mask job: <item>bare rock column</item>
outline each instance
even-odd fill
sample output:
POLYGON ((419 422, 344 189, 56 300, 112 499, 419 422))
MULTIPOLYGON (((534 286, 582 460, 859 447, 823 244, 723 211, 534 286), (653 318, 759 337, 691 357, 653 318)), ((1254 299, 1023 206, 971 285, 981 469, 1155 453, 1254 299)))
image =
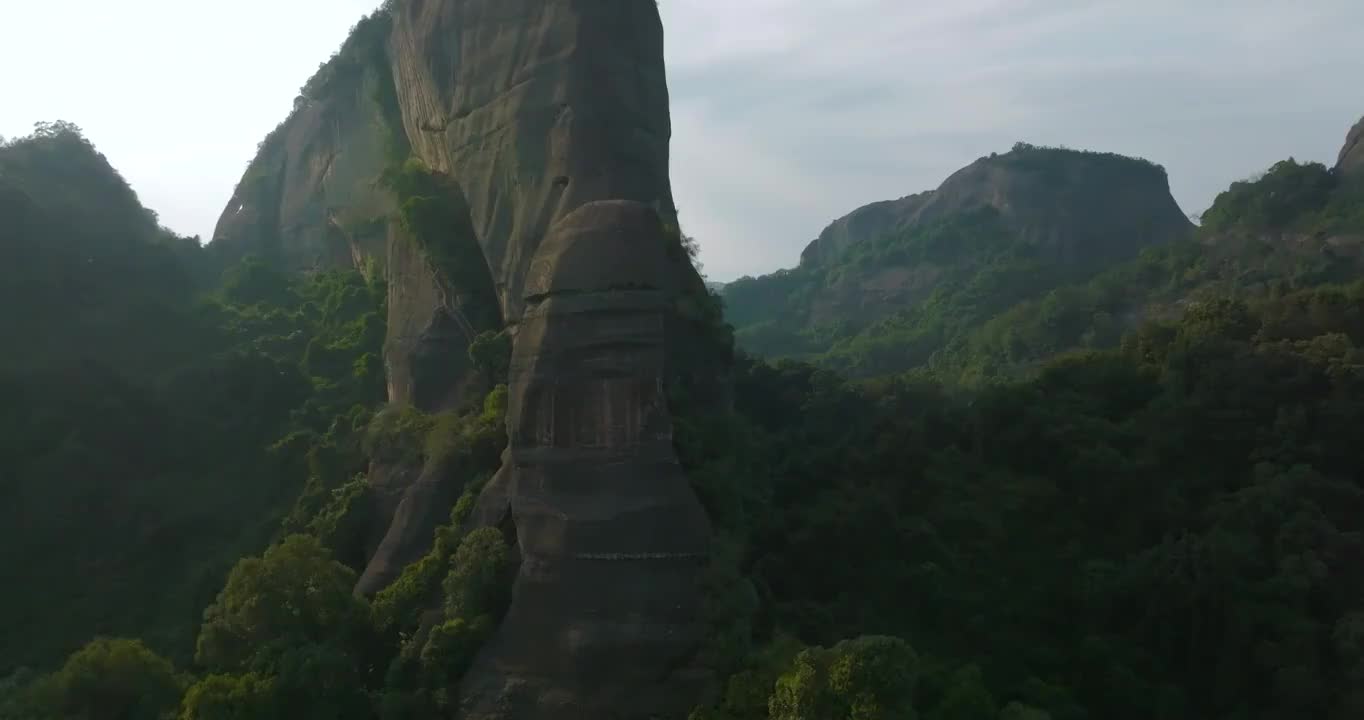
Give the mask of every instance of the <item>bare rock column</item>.
POLYGON ((675 293, 658 215, 645 205, 622 200, 586 204, 557 223, 533 260, 525 286, 525 309, 514 345, 508 418, 510 442, 505 465, 484 493, 472 521, 481 525, 514 523, 521 563, 509 612, 465 680, 461 697, 466 718, 539 718, 681 718, 695 704, 705 677, 688 664, 701 640, 699 578, 707 551, 709 523, 675 456, 663 386, 665 316, 675 293))

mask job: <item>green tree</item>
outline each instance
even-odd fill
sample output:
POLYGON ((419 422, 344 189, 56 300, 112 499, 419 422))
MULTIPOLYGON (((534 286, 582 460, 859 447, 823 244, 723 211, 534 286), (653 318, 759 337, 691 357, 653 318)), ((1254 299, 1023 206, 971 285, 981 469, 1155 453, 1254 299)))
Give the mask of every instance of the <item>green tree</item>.
POLYGON ((471 343, 468 350, 469 357, 475 368, 494 386, 507 382, 512 350, 512 342, 510 334, 506 330, 498 332, 490 331, 479 334, 471 343))
POLYGON ((157 655, 139 640, 98 638, 70 656, 60 670, 36 682, 29 691, 33 707, 43 714, 76 720, 167 720, 179 705, 183 689, 182 680, 169 661, 157 655))
POLYGON ((367 645, 369 629, 367 604, 352 593, 356 578, 354 571, 334 561, 328 551, 313 537, 294 534, 258 558, 243 559, 233 569, 223 590, 206 611, 197 645, 196 661, 215 671, 245 670, 267 648, 335 644, 345 648, 363 648, 367 645))
POLYGON ((448 619, 464 619, 470 623, 482 616, 491 616, 493 620, 498 619, 510 596, 509 551, 500 531, 494 528, 480 528, 467 535, 452 558, 450 570, 443 583, 445 612, 448 619))
POLYGON ((999 714, 999 710, 992 695, 985 683, 979 667, 970 665, 960 669, 954 674, 942 699, 928 716, 929 720, 995 720, 999 714))
POLYGON ((179 720, 286 720, 287 716, 281 714, 278 707, 276 682, 270 678, 255 674, 235 675, 214 674, 204 678, 190 687, 186 692, 179 715, 179 720))
POLYGON ((805 720, 809 718, 833 718, 853 720, 911 720, 917 716, 913 704, 919 661, 916 653, 902 640, 892 637, 867 636, 841 642, 830 649, 810 648, 797 656, 790 671, 779 678, 769 704, 771 720, 805 720))

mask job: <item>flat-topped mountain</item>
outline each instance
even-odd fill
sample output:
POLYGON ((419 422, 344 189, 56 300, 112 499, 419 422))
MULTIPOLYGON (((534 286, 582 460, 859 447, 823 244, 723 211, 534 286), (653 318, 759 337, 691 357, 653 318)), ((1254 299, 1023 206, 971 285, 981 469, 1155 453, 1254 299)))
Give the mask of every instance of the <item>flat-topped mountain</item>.
POLYGON ((1164 169, 1148 161, 1111 154, 1038 147, 1019 143, 1010 152, 983 157, 950 176, 935 190, 866 206, 834 222, 803 251, 799 268, 759 278, 746 278, 727 285, 723 293, 742 346, 764 355, 816 356, 850 341, 881 322, 911 322, 920 324, 911 341, 882 347, 884 357, 866 368, 838 365, 857 374, 903 370, 923 362, 962 328, 935 327, 936 320, 921 316, 955 303, 969 303, 980 321, 991 312, 1065 283, 1081 280, 1107 266, 1137 256, 1143 249, 1190 237, 1195 229, 1171 197, 1164 169))
POLYGON ((1066 256, 1082 260, 1129 254, 1134 249, 1188 233, 1193 227, 1170 195, 1164 169, 1144 160, 1111 154, 1036 147, 1019 142, 1010 152, 981 158, 949 176, 936 190, 914 194, 897 200, 878 202, 858 209, 831 224, 803 251, 801 264, 828 264, 851 247, 893 232, 911 231, 962 213, 989 207, 997 211, 1004 224, 1025 240, 1066 256))

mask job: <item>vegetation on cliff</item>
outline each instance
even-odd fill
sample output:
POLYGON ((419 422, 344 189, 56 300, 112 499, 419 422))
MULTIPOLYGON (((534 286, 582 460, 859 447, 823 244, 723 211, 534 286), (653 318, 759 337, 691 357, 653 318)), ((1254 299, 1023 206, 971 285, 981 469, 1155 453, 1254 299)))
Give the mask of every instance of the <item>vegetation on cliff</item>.
MULTIPOLYGON (((0 149, 6 216, 22 219, 0 230, 25 264, 6 266, 3 288, 34 294, 11 298, 0 318, 6 337, 30 347, 0 364, 5 472, 1 486, 5 585, 41 590, 5 596, 0 661, 0 718, 158 717, 178 709, 180 717, 368 717, 397 702, 444 708, 452 699, 436 693, 498 619, 507 579, 489 569, 506 564, 506 550, 482 535, 462 542, 455 528, 500 460, 507 389, 501 385, 474 411, 428 415, 409 409, 382 409, 385 287, 381 278, 351 270, 292 276, 253 256, 221 269, 207 251, 167 234, 75 127, 58 122, 0 149), (440 529, 433 553, 372 604, 352 596, 356 570, 365 562, 373 499, 362 474, 370 462, 398 455, 468 480, 452 526, 440 529), (410 638, 423 611, 445 607, 445 619, 418 642, 410 638), (72 184, 61 194, 44 191, 58 181, 72 184)), ((506 338, 491 333, 469 360, 491 378, 506 378, 506 338)))

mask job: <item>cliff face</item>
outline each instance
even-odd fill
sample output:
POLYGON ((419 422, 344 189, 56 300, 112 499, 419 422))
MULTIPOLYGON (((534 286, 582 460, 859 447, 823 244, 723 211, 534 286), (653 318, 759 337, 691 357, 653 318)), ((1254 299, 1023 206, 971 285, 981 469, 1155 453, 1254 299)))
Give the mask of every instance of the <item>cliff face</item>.
POLYGON ((932 196, 932 192, 923 192, 895 200, 877 202, 864 206, 833 222, 813 241, 802 252, 800 262, 802 266, 817 266, 831 262, 850 247, 874 239, 907 223, 918 209, 932 196))
POLYGON ((464 394, 424 388, 412 367, 426 360, 458 362, 471 331, 488 330, 432 298, 442 294, 439 279, 399 249, 404 231, 393 218, 395 203, 380 181, 385 170, 408 155, 439 175, 467 209, 467 225, 480 247, 502 317, 519 318, 527 265, 552 222, 585 202, 615 198, 639 201, 656 209, 666 222, 676 222, 668 176, 669 113, 660 24, 655 5, 639 0, 446 0, 439 2, 402 2, 362 23, 330 65, 303 92, 291 117, 265 141, 219 221, 214 243, 226 255, 262 254, 291 269, 308 270, 375 261, 387 263, 391 284, 389 365, 393 400, 434 408, 467 399, 464 394))
POLYGON ((677 286, 656 212, 640 203, 613 201, 586 204, 559 222, 536 254, 524 286, 526 305, 512 355, 508 458, 475 509, 474 524, 515 528, 521 563, 511 606, 499 631, 466 677, 461 697, 469 717, 582 719, 672 717, 693 704, 704 689, 705 675, 686 665, 702 634, 697 574, 707 559, 708 521, 673 452, 670 416, 664 394, 667 316, 677 286))
POLYGON ((1020 146, 1011 152, 984 157, 950 175, 936 190, 867 205, 832 223, 802 254, 801 265, 828 265, 848 249, 893 232, 910 231, 963 212, 989 207, 999 212, 1004 224, 1051 250, 1074 256, 1124 252, 1191 233, 1193 226, 1170 195, 1166 177, 1161 169, 1139 160, 1108 154, 1020 146))
MULTIPOLYGON (((439 411, 471 402, 486 390, 466 356, 475 336, 509 326, 514 338, 508 462, 484 495, 482 518, 515 531, 523 561, 508 618, 469 676, 468 709, 476 717, 568 717, 685 715, 698 689, 674 677, 698 642, 696 582, 708 534, 707 521, 672 454, 669 416, 663 393, 666 348, 686 343, 687 322, 676 317, 681 297, 705 291, 692 266, 674 252, 676 220, 668 177, 669 119, 661 21, 649 0, 400 0, 359 25, 337 57, 306 87, 294 113, 264 144, 219 223, 214 246, 228 257, 256 253, 299 271, 353 265, 385 272, 389 283, 388 337, 385 352, 390 402, 439 411)), ((404 467, 375 467, 371 478, 390 524, 356 590, 377 592, 425 551, 458 490, 437 474, 404 467)))
POLYGON ((1336 169, 1343 175, 1352 176, 1364 174, 1364 117, 1352 127, 1347 136, 1346 141, 1339 154, 1336 169))

